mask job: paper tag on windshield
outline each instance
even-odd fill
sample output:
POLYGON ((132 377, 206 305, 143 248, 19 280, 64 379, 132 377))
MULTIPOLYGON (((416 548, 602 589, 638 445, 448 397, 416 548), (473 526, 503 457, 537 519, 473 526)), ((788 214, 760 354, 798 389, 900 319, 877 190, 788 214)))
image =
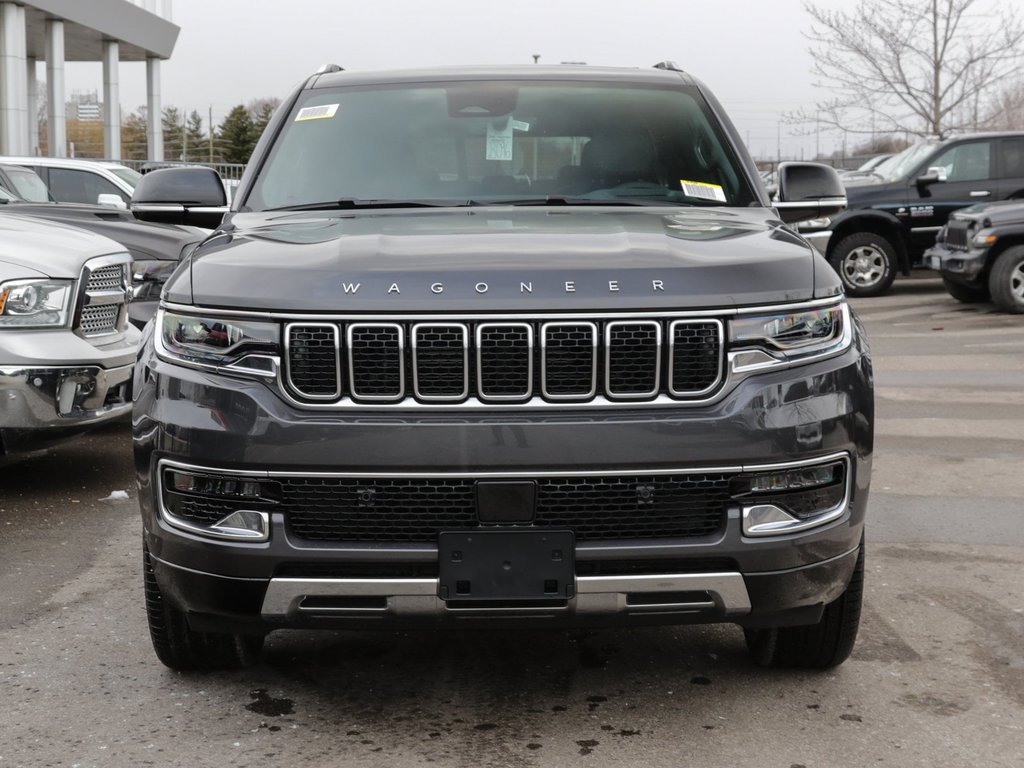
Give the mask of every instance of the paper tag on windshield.
POLYGON ((719 202, 726 202, 726 197, 722 186, 710 183, 685 180, 680 180, 680 184, 683 191, 687 196, 703 199, 713 200, 719 202))
POLYGON ((486 149, 486 160, 511 161, 513 157, 513 123, 512 119, 507 119, 502 123, 489 122, 487 126, 486 149))
POLYGON ((312 120, 333 118, 340 104, 329 104, 327 105, 315 106, 302 108, 295 117, 295 122, 312 120))

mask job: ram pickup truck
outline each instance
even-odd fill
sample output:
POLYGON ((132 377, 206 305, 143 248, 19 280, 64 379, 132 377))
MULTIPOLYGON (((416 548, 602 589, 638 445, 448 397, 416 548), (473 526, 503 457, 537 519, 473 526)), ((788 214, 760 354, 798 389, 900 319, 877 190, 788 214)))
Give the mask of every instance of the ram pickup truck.
POLYGON ((127 323, 131 281, 129 255, 116 241, 81 230, 28 217, 0 213, 0 461, 72 437, 100 424, 128 414, 131 408, 130 386, 140 333, 127 323))
POLYGON ((169 279, 136 367, 133 417, 147 614, 156 655, 175 670, 237 667, 256 661, 266 634, 278 628, 619 625, 728 621, 741 626, 757 664, 828 668, 850 654, 859 623, 873 432, 872 374, 867 342, 833 269, 784 223, 837 213, 846 202, 835 171, 812 163, 781 166, 777 204, 769 200, 742 142, 714 96, 699 81, 666 62, 649 70, 573 66, 351 73, 332 66, 310 77, 287 97, 263 134, 226 216, 221 182, 210 169, 157 169, 140 181, 130 207, 141 218, 182 223, 224 218, 169 279))

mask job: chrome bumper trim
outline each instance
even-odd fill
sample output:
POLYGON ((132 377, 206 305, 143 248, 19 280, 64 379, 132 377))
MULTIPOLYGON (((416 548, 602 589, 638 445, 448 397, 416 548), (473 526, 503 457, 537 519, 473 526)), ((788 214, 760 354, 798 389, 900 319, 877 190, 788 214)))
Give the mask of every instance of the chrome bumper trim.
POLYGON ((261 610, 262 617, 267 620, 295 619, 300 616, 336 616, 376 614, 398 617, 448 614, 505 615, 512 613, 551 613, 606 614, 666 612, 688 613, 710 611, 723 615, 740 615, 750 612, 751 606, 743 576, 736 572, 576 577, 576 597, 558 606, 520 609, 510 606, 466 609, 452 608, 438 597, 439 579, 310 579, 274 578, 269 583, 261 610), (351 605, 304 607, 302 602, 308 598, 378 598, 382 601, 379 607, 351 605), (630 603, 629 596, 683 593, 706 593, 706 598, 679 603, 667 597, 663 602, 630 603))
POLYGON ((130 381, 133 367, 129 365, 108 369, 88 365, 55 367, 0 367, 0 401, 3 411, 3 427, 13 429, 32 429, 89 426, 105 422, 129 413, 132 405, 126 389, 121 402, 105 404, 109 393, 130 381))

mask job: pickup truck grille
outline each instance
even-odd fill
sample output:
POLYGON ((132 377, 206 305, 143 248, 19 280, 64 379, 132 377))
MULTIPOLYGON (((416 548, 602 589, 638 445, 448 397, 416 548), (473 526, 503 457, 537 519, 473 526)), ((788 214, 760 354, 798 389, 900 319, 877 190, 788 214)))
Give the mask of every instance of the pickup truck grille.
POLYGON ((643 317, 635 319, 597 320, 555 319, 543 320, 514 318, 478 321, 291 323, 286 327, 286 383, 291 395, 300 402, 323 404, 420 402, 425 404, 477 400, 484 403, 525 403, 536 397, 551 402, 579 402, 601 397, 614 401, 643 401, 665 396, 681 400, 696 399, 714 392, 724 377, 724 325, 716 318, 678 319, 643 317))
POLYGON ((87 338, 105 337, 124 332, 127 322, 127 306, 130 293, 130 257, 126 254, 122 257, 103 257, 88 262, 83 270, 80 290, 73 328, 78 335, 87 338))
MULTIPOLYGON (((629 475, 542 477, 538 479, 534 526, 574 530, 577 541, 694 537, 711 535, 723 527, 730 496, 730 475, 722 472, 672 475, 629 475)), ((478 527, 474 479, 468 478, 291 478, 281 480, 281 499, 277 509, 284 512, 291 534, 300 539, 316 541, 375 541, 434 542, 441 531, 478 527)))
POLYGON ((946 228, 945 241, 946 246, 951 249, 962 250, 967 250, 969 243, 969 230, 971 222, 963 220, 950 219, 946 228))

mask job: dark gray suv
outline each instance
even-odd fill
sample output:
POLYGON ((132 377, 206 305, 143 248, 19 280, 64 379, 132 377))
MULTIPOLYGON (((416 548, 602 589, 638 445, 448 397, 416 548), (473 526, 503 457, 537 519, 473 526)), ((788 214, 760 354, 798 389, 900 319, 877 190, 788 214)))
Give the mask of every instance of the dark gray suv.
MULTIPOLYGON (((135 373, 134 439, 143 524, 146 603, 158 658, 176 669, 233 667, 255 661, 266 633, 276 628, 642 625, 656 623, 731 622, 743 627, 754 659, 764 665, 827 668, 846 659, 857 635, 864 567, 863 534, 874 436, 871 367, 864 334, 829 264, 783 223, 836 213, 845 202, 833 170, 799 163, 781 168, 779 202, 773 207, 735 130, 705 86, 668 63, 649 70, 560 67, 349 73, 332 66, 309 78, 285 100, 258 144, 232 205, 215 233, 169 278, 135 373)), ((222 215, 223 192, 212 170, 190 168, 155 171, 140 181, 131 207, 142 218, 191 224, 222 215)))

